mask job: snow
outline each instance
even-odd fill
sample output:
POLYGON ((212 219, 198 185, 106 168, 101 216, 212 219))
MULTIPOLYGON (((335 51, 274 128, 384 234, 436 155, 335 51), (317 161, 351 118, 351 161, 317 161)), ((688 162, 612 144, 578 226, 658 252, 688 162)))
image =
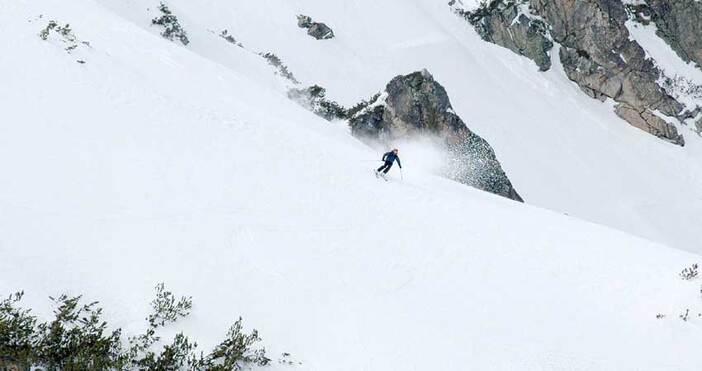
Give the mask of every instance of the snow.
MULTIPOLYGON (((227 27, 247 45, 257 49, 274 50, 304 84, 318 83, 326 88, 328 97, 349 106, 382 90, 392 77, 426 68, 447 89, 454 109, 473 130, 490 142, 518 191, 531 204, 563 212, 683 249, 700 252, 696 215, 702 214, 702 145, 696 133, 685 131, 686 148, 679 148, 632 127, 615 115, 611 107, 583 95, 577 86, 565 78, 556 51, 553 70, 539 74, 533 62, 493 44, 485 43, 463 19, 453 14, 445 2, 417 0, 407 2, 358 0, 341 4, 318 1, 291 2, 272 1, 264 7, 254 2, 245 2, 230 10, 216 0, 210 0, 208 4, 218 12, 203 12, 201 6, 182 1, 174 2, 183 14, 198 15, 199 22, 213 28, 227 27), (323 20, 335 30, 336 38, 319 42, 302 33, 291 34, 286 31, 299 12, 323 20)), ((218 58, 202 47, 200 52, 222 64, 238 68, 231 60, 218 58)))
MULTIPOLYGON (((632 39, 638 42, 645 50, 647 57, 652 58, 665 75, 671 78, 678 76, 682 76, 694 83, 698 85, 702 85, 702 69, 698 68, 691 62, 686 62, 681 59, 664 40, 656 35, 657 28, 654 23, 643 25, 632 20, 628 20, 626 25, 632 39)), ((689 108, 694 109, 696 105, 702 105, 702 101, 698 99, 682 96, 679 100, 689 108)))
POLYGON ((47 296, 66 291, 102 302, 112 323, 130 332, 140 330, 155 283, 163 282, 176 293, 194 296, 194 314, 179 327, 206 349, 218 341, 238 316, 259 330, 272 357, 290 351, 302 370, 475 369, 506 370, 695 370, 701 360, 699 283, 682 281, 676 274, 701 257, 675 248, 699 251, 698 221, 702 205, 700 141, 687 133, 685 149, 665 143, 616 119, 609 105, 587 98, 565 78, 558 62, 551 71, 539 74, 532 62, 482 41, 442 2, 415 0, 327 2, 173 0, 168 4, 192 40, 188 47, 162 39, 150 24, 156 2, 99 0, 0 2, 0 39, 6 53, 1 60, 0 111, 0 272, 0 294, 25 289, 27 302, 41 315, 49 313, 47 296), (391 77, 425 67, 446 87, 457 114, 491 143, 526 205, 435 177, 436 153, 423 143, 400 144, 404 181, 394 168, 387 183, 376 180, 370 172, 380 154, 350 136, 346 127, 321 120, 285 97, 285 84, 254 51, 273 50, 302 82, 327 87, 328 96, 347 104, 381 91, 391 77), (77 36, 92 45, 69 56, 60 44, 36 37, 49 19, 71 24, 77 36), (299 13, 326 20, 338 37, 320 42, 297 30, 294 16, 299 13), (224 27, 249 49, 237 48, 216 35, 224 27), (694 316, 688 323, 676 317, 689 308, 694 316))
POLYGON ((489 2, 490 1, 484 0, 456 0, 454 4, 451 5, 453 9, 461 10, 466 11, 475 11, 475 10, 489 2))

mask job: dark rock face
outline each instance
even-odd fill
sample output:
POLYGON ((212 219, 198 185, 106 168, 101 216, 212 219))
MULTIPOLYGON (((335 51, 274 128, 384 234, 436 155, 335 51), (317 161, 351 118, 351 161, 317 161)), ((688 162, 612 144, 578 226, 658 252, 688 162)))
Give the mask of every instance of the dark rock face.
POLYGON ((640 111, 632 107, 625 104, 620 104, 615 107, 615 113, 620 117, 634 126, 663 139, 682 146, 684 145, 684 138, 680 135, 679 135, 675 126, 656 116, 647 110, 640 111))
POLYGON ((666 115, 675 117, 683 111, 683 106, 663 90, 656 82, 660 73, 650 60, 646 59, 644 51, 639 44, 629 38, 629 33, 624 24, 627 19, 627 14, 622 3, 617 0, 532 0, 533 9, 546 20, 551 27, 550 31, 554 40, 561 44, 560 58, 568 78, 580 85, 581 89, 593 98, 604 100, 608 97, 622 104, 618 114, 632 125, 681 145, 685 143, 672 130, 659 130, 661 125, 651 111, 658 110, 666 115), (621 110, 630 108, 642 115, 621 114, 621 110), (641 117, 652 119, 645 126, 641 122, 641 117))
POLYGON ((628 63, 615 64, 611 61, 604 61, 605 65, 600 64, 585 50, 563 46, 560 51, 560 58, 567 76, 579 85, 583 91, 592 97, 603 101, 608 97, 638 109, 657 109, 669 116, 675 116, 682 111, 683 106, 664 92, 656 82, 659 73, 650 60, 644 58, 644 52, 638 45, 627 40, 626 45, 619 50, 621 54, 615 58, 627 59, 628 63))
MULTIPOLYGON (((551 64, 548 52, 553 46, 552 40, 560 44, 559 57, 568 78, 576 83, 587 95, 604 102, 609 97, 620 104, 616 114, 632 125, 676 144, 683 145, 684 141, 672 125, 655 115, 653 111, 657 110, 667 116, 682 119, 684 106, 659 86, 658 81, 661 74, 638 43, 630 39, 625 23, 628 18, 627 12, 621 0, 492 0, 471 13, 460 9, 454 11, 473 25, 484 40, 500 45, 535 61, 541 70, 548 70, 551 64)), ((654 20, 659 28, 659 32, 691 60, 698 61, 702 58, 702 3, 695 0, 645 0, 648 4, 626 5, 640 21, 654 20)), ((455 0, 450 0, 449 6, 455 6, 455 0)))
POLYGON ((333 31, 330 27, 323 23, 318 22, 314 22, 309 16, 303 15, 298 15, 297 18, 298 22, 297 23, 299 28, 306 28, 308 34, 318 40, 326 39, 330 39, 334 37, 333 31))
POLYGON ((650 18, 656 25, 658 29, 657 35, 665 40, 680 57, 687 62, 695 62, 698 66, 702 66, 702 2, 694 0, 645 0, 650 10, 650 18))
POLYGON ((473 12, 458 11, 458 13, 471 23, 483 40, 502 46, 528 58, 534 61, 542 72, 551 68, 551 61, 548 51, 554 46, 549 38, 546 26, 542 21, 530 18, 523 13, 519 13, 519 5, 513 0, 493 0, 488 5, 473 12))
POLYGON ((483 139, 469 130, 462 120, 453 111, 446 90, 424 69, 423 71, 393 78, 387 86, 385 102, 381 104, 377 102, 351 119, 352 134, 364 140, 390 142, 394 140, 412 138, 427 135, 438 137, 442 140, 449 155, 451 164, 446 171, 447 176, 462 183, 518 201, 522 200, 507 177, 489 144, 483 139))
POLYGON ((330 39, 334 37, 333 30, 324 23, 313 23, 308 29, 307 34, 319 40, 326 39, 330 39))

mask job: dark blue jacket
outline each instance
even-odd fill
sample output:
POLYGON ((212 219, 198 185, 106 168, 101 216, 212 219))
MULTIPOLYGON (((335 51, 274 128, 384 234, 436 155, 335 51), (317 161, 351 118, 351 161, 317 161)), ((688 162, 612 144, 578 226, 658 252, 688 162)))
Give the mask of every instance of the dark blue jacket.
POLYGON ((387 162, 391 162, 391 163, 397 160, 398 164, 399 167, 402 168, 399 156, 398 156, 392 151, 385 153, 382 158, 382 160, 387 162))

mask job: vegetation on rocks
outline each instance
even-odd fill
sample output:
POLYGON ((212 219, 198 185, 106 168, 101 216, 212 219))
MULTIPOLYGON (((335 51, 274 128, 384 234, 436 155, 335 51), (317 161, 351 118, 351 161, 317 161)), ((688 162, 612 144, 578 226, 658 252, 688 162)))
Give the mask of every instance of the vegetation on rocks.
POLYGON ((336 102, 326 98, 326 89, 318 85, 315 85, 304 88, 296 88, 288 91, 288 97, 319 116, 329 121, 337 119, 341 119, 342 120, 347 118, 347 112, 345 108, 336 102))
POLYGON ((231 35, 227 29, 225 29, 220 32, 219 36, 226 40, 228 42, 232 44, 236 45, 243 48, 243 44, 241 42, 237 42, 237 40, 231 35))

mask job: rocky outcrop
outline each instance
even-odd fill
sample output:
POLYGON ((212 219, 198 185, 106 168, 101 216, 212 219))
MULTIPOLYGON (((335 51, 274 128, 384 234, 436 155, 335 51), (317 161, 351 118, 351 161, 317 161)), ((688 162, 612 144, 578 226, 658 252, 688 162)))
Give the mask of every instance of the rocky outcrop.
POLYGON ((615 108, 615 113, 620 117, 634 126, 665 140, 667 140, 675 144, 684 145, 684 138, 678 134, 676 127, 647 110, 639 110, 625 104, 618 104, 615 108))
POLYGON ((654 22, 657 28, 657 35, 666 41, 681 58, 687 62, 693 62, 702 67, 702 2, 695 0, 645 0, 645 4, 639 4, 631 7, 634 13, 639 21, 643 23, 650 21, 654 22))
POLYGON ((604 101, 607 97, 636 108, 641 109, 658 110, 669 116, 675 116, 682 111, 683 106, 670 96, 665 93, 656 82, 659 72, 649 59, 644 59, 644 51, 635 43, 627 40, 623 46, 617 50, 621 53, 615 56, 629 63, 617 63, 613 60, 607 60, 595 57, 585 50, 563 46, 560 51, 560 58, 568 78, 577 83, 584 92, 593 97, 604 101))
POLYGON ((476 30, 483 40, 502 46, 528 58, 534 61, 542 72, 551 68, 551 60, 548 52, 554 46, 548 35, 546 25, 540 20, 531 18, 521 11, 520 7, 525 5, 514 0, 493 0, 485 6, 480 8, 473 12, 468 12, 458 9, 454 10, 473 25, 476 30))
POLYGON ((625 26, 627 15, 621 0, 532 0, 532 9, 550 25, 550 33, 554 40, 561 44, 560 58, 568 78, 575 82, 590 96, 602 100, 610 97, 628 110, 630 108, 641 115, 618 114, 634 126, 682 145, 683 141, 669 137, 674 134, 669 130, 662 130, 659 122, 643 125, 639 117, 655 117, 651 111, 657 110, 665 115, 675 117, 683 110, 683 106, 661 88, 657 83, 660 73, 651 60, 647 59, 644 51, 639 44, 630 39, 628 31, 625 26))
MULTIPOLYGON (((621 0, 492 0, 472 11, 464 11, 455 0, 451 0, 449 4, 455 12, 471 23, 484 40, 500 45, 535 61, 542 71, 550 68, 550 58, 548 53, 554 42, 560 44, 559 57, 568 78, 576 83, 589 96, 604 101, 609 98, 620 104, 618 115, 634 126, 679 145, 684 143, 672 126, 653 113, 657 111, 667 116, 682 119, 684 106, 657 84, 661 74, 636 41, 631 40, 625 24, 629 16, 621 0)), ((702 13, 698 12, 694 15, 684 15, 682 9, 701 7, 702 3, 691 0, 645 0, 649 5, 627 5, 635 14, 644 11, 661 16, 650 16, 661 22, 666 17, 666 26, 659 26, 661 33, 674 34, 679 46, 695 60, 693 49, 698 51, 702 39, 699 35, 702 24, 698 20, 702 13)))
POLYGON ((503 170, 490 145, 483 139, 468 129, 459 116, 454 113, 445 89, 435 80, 427 70, 396 77, 389 82, 383 95, 351 119, 350 123, 353 135, 367 141, 379 141, 389 143, 402 139, 408 139, 426 136, 437 137, 441 140, 450 158, 450 165, 444 170, 447 176, 462 183, 518 201, 522 201, 503 170))
POLYGON ((307 33, 311 36, 318 40, 326 39, 330 39, 335 36, 333 31, 330 27, 323 23, 319 22, 314 22, 309 16, 303 15, 297 15, 298 27, 307 29, 307 33))

